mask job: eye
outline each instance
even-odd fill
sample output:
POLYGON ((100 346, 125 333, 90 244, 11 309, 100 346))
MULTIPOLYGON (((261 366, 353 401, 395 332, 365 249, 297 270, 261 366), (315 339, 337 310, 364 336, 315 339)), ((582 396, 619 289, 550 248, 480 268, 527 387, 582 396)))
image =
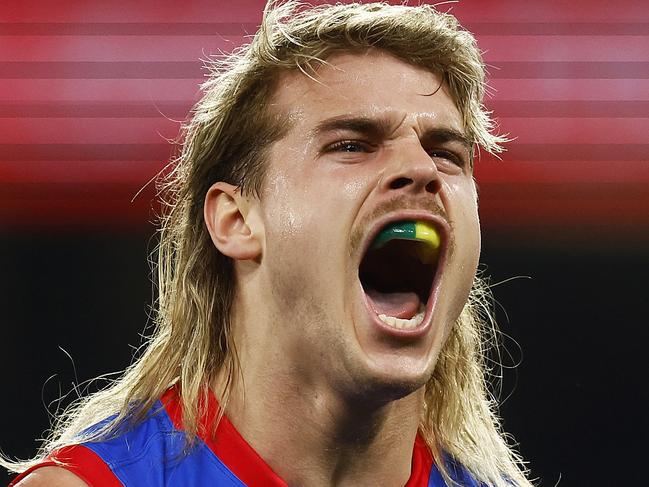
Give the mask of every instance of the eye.
POLYGON ((463 158, 452 152, 443 150, 429 150, 428 153, 432 159, 443 159, 450 162, 455 165, 462 168, 465 164, 463 158))
POLYGON ((370 145, 364 142, 359 141, 355 140, 344 140, 334 143, 327 147, 326 152, 333 152, 354 153, 371 152, 372 149, 370 145))

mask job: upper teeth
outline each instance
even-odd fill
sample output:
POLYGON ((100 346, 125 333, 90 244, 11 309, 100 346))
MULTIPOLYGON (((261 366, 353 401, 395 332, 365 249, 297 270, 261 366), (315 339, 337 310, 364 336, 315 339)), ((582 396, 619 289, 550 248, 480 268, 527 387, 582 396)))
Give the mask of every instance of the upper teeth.
POLYGON ((410 319, 402 319, 387 315, 383 314, 378 315, 379 319, 385 323, 395 328, 402 329, 414 329, 422 323, 425 313, 425 308, 422 303, 420 305, 417 314, 410 319))

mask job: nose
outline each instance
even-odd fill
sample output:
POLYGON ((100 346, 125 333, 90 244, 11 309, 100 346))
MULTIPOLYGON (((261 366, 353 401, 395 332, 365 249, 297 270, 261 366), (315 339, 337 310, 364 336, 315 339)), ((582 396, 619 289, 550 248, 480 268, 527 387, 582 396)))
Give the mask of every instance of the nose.
POLYGON ((438 170, 434 162, 429 155, 418 142, 411 144, 409 148, 402 147, 396 151, 392 161, 386 169, 381 185, 383 190, 387 192, 397 191, 408 192, 414 194, 419 194, 423 192, 433 195, 438 193, 441 188, 441 182, 438 170), (414 145, 418 147, 411 147, 414 145))

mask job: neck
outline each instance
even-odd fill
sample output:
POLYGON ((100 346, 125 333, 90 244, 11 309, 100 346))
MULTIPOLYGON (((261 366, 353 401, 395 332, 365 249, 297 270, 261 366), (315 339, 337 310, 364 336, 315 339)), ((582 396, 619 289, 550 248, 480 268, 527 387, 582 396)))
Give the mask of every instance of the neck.
POLYGON ((403 398, 385 403, 371 403, 357 397, 345 397, 327 388, 301 381, 299 376, 272 366, 246 363, 246 354, 242 354, 240 379, 233 381, 226 413, 238 431, 276 473, 290 485, 328 486, 365 485, 403 486, 410 477, 413 449, 423 402, 423 390, 419 390, 403 398))
MULTIPOLYGON (((318 318, 325 313, 308 300, 292 303, 285 309, 261 309, 258 302, 273 302, 273 295, 265 295, 274 286, 264 285, 245 293, 243 287, 233 308, 231 326, 239 368, 233 371, 225 413, 242 436, 275 472, 290 486, 351 486, 364 485, 403 486, 410 479, 413 450, 423 407, 423 386, 414 391, 400 384, 383 383, 380 379, 356 371, 339 356, 346 349, 337 343, 331 320, 322 322, 318 318), (330 343, 335 350, 330 352, 327 346, 305 348, 305 344, 330 343), (288 326, 286 316, 292 316, 288 326)), ((216 377, 215 390, 217 397, 222 398, 226 376, 216 377)))

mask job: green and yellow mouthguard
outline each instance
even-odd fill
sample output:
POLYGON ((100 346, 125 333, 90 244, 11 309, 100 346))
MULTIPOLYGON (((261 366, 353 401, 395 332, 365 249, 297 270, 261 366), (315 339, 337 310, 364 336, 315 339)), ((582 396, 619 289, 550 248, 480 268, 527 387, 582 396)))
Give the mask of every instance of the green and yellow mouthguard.
POLYGON ((376 238, 371 248, 373 249, 379 249, 392 240, 413 240, 424 243, 426 245, 418 245, 413 247, 413 252, 420 260, 423 264, 430 264, 436 262, 438 256, 441 243, 440 236, 436 229, 427 222, 417 221, 398 221, 390 224, 383 229, 376 238))

